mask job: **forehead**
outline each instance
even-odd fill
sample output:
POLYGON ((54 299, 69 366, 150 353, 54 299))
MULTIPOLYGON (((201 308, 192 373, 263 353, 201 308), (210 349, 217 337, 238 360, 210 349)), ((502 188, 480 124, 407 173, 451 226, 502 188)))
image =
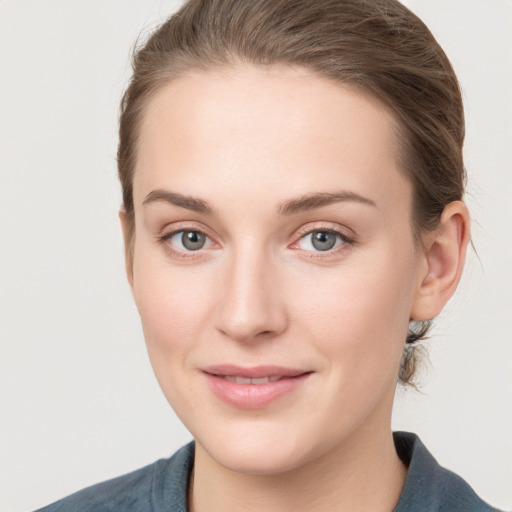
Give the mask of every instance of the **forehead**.
POLYGON ((250 196, 254 188, 267 191, 265 198, 279 200, 313 191, 328 191, 341 188, 357 192, 364 188, 365 195, 382 193, 384 184, 393 202, 398 191, 395 181, 400 181, 404 192, 404 178, 398 167, 398 151, 396 121, 391 111, 376 99, 318 76, 307 70, 287 67, 262 68, 247 66, 212 72, 192 73, 175 80, 157 93, 147 105, 142 119, 134 184, 134 197, 136 206, 153 188, 178 187, 181 193, 214 195, 229 190, 250 196))

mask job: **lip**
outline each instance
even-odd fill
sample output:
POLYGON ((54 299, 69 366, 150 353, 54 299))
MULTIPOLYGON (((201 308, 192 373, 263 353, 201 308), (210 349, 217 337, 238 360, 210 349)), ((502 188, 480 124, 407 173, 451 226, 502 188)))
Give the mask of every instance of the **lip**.
POLYGON ((307 370, 269 365, 264 366, 244 367, 233 365, 218 365, 201 369, 212 392, 225 403, 240 409, 257 409, 262 408, 295 391, 308 379, 312 372, 307 370), (263 379, 268 377, 272 380, 261 383, 241 383, 233 380, 237 377, 243 379, 263 379))

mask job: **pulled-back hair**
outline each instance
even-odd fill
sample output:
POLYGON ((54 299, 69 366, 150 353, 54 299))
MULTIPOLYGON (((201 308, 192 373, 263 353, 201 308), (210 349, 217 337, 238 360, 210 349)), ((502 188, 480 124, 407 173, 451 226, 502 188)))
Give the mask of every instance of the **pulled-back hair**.
MULTIPOLYGON (((416 241, 420 244, 420 235, 435 228, 446 205, 463 197, 466 177, 463 162, 464 118, 460 87, 448 58, 423 22, 396 0, 189 0, 155 31, 133 55, 133 76, 121 102, 118 156, 118 167, 128 231, 127 258, 132 259, 135 233, 133 193, 133 181, 142 113, 149 100, 162 88, 178 77, 193 71, 205 71, 246 64, 264 67, 275 65, 299 66, 330 80, 374 96, 392 109, 398 122, 399 157, 402 169, 413 185, 412 227, 416 241)), ((405 344, 399 378, 403 384, 412 384, 418 361, 416 342, 425 338, 430 327, 430 321, 411 325, 405 344)))

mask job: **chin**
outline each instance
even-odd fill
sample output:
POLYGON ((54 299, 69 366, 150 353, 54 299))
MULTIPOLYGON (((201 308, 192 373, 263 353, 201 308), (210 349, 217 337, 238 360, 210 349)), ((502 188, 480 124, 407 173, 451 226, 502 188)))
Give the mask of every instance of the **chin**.
POLYGON ((275 475, 285 473, 291 471, 301 465, 301 458, 297 452, 285 450, 262 450, 257 447, 246 448, 246 446, 241 447, 233 444, 229 446, 229 450, 223 451, 216 449, 209 451, 209 455, 214 459, 216 463, 231 471, 239 473, 255 475, 275 475))
POLYGON ((284 473, 293 470, 302 465, 309 459, 313 457, 314 447, 305 445, 303 436, 297 435, 297 430, 290 436, 289 428, 285 430, 269 426, 256 425, 253 423, 250 429, 229 429, 225 429, 216 436, 195 437, 198 444, 216 463, 229 470, 240 473, 259 475, 272 475, 284 473))

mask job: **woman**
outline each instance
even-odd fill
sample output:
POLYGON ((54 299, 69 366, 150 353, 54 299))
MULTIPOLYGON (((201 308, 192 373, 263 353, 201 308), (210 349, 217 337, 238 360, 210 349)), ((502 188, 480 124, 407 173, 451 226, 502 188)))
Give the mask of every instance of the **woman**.
POLYGON ((469 238, 469 214, 462 200, 465 178, 462 156, 464 125, 460 91, 450 63, 423 23, 395 0, 381 2, 349 0, 331 2, 192 0, 158 29, 135 56, 133 77, 122 104, 118 161, 124 201, 120 215, 125 241, 127 275, 140 316, 152 365, 164 395, 196 440, 172 457, 115 480, 87 489, 42 510, 171 510, 175 511, 258 510, 427 510, 492 511, 462 479, 439 466, 414 434, 391 433, 391 412, 396 383, 413 384, 417 357, 415 346, 454 293, 460 279, 469 238))

